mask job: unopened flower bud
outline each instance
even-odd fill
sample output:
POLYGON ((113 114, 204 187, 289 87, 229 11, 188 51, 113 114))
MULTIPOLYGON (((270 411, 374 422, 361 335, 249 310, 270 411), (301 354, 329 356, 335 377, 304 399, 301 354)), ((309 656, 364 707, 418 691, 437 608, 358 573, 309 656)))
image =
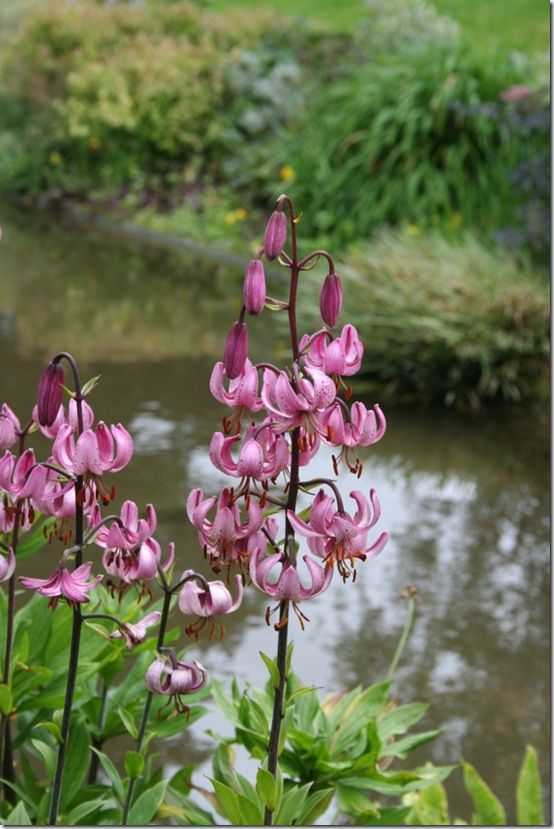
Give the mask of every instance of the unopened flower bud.
POLYGON ((270 217, 266 229, 264 239, 264 251, 268 260, 273 260, 277 258, 281 255, 286 240, 287 228, 287 222, 285 214, 282 210, 275 210, 270 217))
POLYGON ((247 312, 252 315, 256 315, 260 314, 264 306, 266 295, 266 286, 264 269, 263 264, 260 259, 254 259, 249 262, 247 267, 244 280, 243 291, 244 304, 247 312))
POLYGON ((60 363, 51 362, 45 369, 40 379, 38 392, 37 415, 39 424, 44 427, 52 426, 63 400, 63 390, 62 386, 64 379, 64 375, 63 368, 60 363))
POLYGON ((340 277, 335 273, 329 273, 326 277, 323 284, 320 295, 320 310, 323 321, 330 327, 334 327, 336 323, 341 310, 343 295, 340 277))
POLYGON ((224 366, 227 377, 234 379, 239 376, 244 367, 248 354, 248 329, 245 323, 236 321, 232 326, 226 340, 224 350, 224 366))

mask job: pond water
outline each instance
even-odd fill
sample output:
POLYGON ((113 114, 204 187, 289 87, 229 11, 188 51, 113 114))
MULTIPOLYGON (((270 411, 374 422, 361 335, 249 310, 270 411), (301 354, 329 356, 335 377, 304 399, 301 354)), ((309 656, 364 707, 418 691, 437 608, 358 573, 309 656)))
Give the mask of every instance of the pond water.
MULTIPOLYGON (((414 630, 393 685, 399 702, 422 700, 430 704, 422 728, 446 728, 439 740, 414 754, 414 762, 452 763, 462 757, 473 762, 514 816, 514 786, 527 742, 539 750, 548 815, 550 692, 549 624, 550 620, 548 415, 534 410, 497 409, 475 417, 442 409, 388 408, 388 428, 383 441, 365 452, 362 480, 342 474, 342 490, 377 488, 382 506, 381 528, 392 533, 388 546, 379 558, 360 566, 355 586, 335 579, 328 592, 308 607, 309 623, 304 633, 293 624, 296 670, 304 681, 330 691, 383 680, 404 621, 405 604, 398 594, 407 583, 418 585, 421 597, 414 630)), ((0 395, 24 418, 32 405, 42 364, 58 350, 69 350, 79 359, 83 377, 103 376, 92 401, 99 418, 126 423, 136 441, 132 465, 117 476, 119 493, 140 503, 154 502, 159 516, 159 541, 175 540, 181 565, 202 568, 203 560, 183 506, 188 491, 196 485, 211 493, 225 482, 207 458, 207 445, 224 412, 208 391, 208 378, 238 307, 240 269, 134 241, 123 241, 54 220, 0 211, 4 237, 0 245, 0 395)), ((274 652, 276 635, 264 622, 265 597, 249 589, 241 610, 230 618, 224 641, 197 645, 200 659, 216 677, 261 683, 266 675, 257 651, 274 652)), ((204 728, 225 729, 215 712, 194 726, 192 748, 187 738, 167 746, 172 761, 181 764, 209 758, 210 743, 204 728)), ((267 329, 267 317, 250 327, 254 359, 281 348, 282 342, 267 329)), ((457 771, 447 784, 453 814, 469 820, 470 808, 457 771)), ((322 452, 310 467, 310 477, 330 474, 329 453, 322 452)), ((30 560, 35 571, 50 572, 52 559, 30 560)))

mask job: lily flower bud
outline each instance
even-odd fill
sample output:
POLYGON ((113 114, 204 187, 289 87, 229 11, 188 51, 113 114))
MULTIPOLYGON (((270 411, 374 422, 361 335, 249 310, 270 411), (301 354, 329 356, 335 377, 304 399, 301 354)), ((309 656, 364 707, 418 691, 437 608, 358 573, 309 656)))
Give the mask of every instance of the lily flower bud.
POLYGON ((323 284, 320 295, 320 310, 323 321, 330 327, 334 327, 337 321, 342 306, 343 294, 341 281, 339 276, 335 273, 329 273, 326 277, 323 284))
POLYGON ((62 386, 64 379, 64 375, 63 368, 60 363, 51 362, 44 370, 39 383, 38 393, 37 414, 37 418, 40 425, 44 427, 48 427, 52 425, 57 415, 63 399, 63 390, 62 386))
POLYGON ((279 257, 282 252, 286 240, 287 230, 287 222, 285 214, 282 210, 275 210, 270 217, 266 229, 264 239, 264 251, 268 260, 273 260, 279 257))
POLYGON ((254 259, 249 262, 246 270, 243 289, 243 293, 244 303, 246 310, 249 314, 256 315, 260 314, 263 309, 266 297, 266 287, 265 274, 263 264, 260 259, 254 259))
POLYGON ((248 329, 245 323, 236 321, 232 326, 226 339, 224 350, 224 366, 227 377, 234 379, 239 376, 244 367, 248 354, 248 329))

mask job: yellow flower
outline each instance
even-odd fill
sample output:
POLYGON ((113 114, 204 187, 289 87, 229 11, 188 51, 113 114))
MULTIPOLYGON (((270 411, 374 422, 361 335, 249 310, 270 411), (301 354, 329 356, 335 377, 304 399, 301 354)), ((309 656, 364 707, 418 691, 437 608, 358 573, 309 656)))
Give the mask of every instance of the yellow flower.
POLYGON ((290 164, 286 164, 281 168, 280 172, 280 176, 281 180, 288 182, 293 181, 295 177, 295 173, 293 168, 290 164))
POLYGON ((454 213, 451 219, 451 222, 452 226, 456 229, 460 228, 463 222, 463 217, 458 213, 454 213))
POLYGON ((407 228, 407 234, 411 236, 415 236, 419 235, 420 231, 419 227, 418 226, 414 224, 410 224, 407 228))
POLYGON ((51 165, 51 166, 56 167, 60 165, 62 161, 62 159, 60 153, 56 151, 54 151, 50 154, 49 159, 49 161, 51 165))
POLYGON ((225 219, 224 217, 225 224, 229 225, 233 225, 237 221, 236 212, 234 211, 230 211, 225 214, 225 219))
POLYGON ((240 207, 235 210, 236 221, 244 221, 247 217, 247 211, 242 207, 240 207))

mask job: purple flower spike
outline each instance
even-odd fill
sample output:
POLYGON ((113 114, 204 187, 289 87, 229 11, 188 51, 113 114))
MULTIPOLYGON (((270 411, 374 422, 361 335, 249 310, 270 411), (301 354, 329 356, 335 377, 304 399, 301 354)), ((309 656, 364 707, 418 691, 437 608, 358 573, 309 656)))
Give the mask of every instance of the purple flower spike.
POLYGON ((63 390, 62 385, 64 381, 64 375, 63 368, 60 363, 51 362, 44 370, 39 383, 37 410, 37 418, 40 425, 47 428, 53 424, 62 403, 63 397, 63 390))
POLYGON ((336 273, 329 273, 326 277, 323 284, 320 295, 320 310, 323 321, 330 327, 334 327, 339 316, 342 304, 343 296, 342 286, 340 278, 336 273))
POLYGON ((236 321, 232 326, 227 337, 224 349, 224 366, 227 377, 234 379, 240 375, 244 368, 248 354, 248 329, 245 323, 236 321))
POLYGON ((264 252, 268 260, 275 260, 281 255, 286 240, 287 230, 287 222, 285 214, 282 210, 275 210, 270 217, 266 229, 264 239, 264 252))
POLYGON ((252 259, 248 265, 246 270, 243 289, 243 293, 244 303, 246 310, 249 314, 256 315, 260 314, 264 306, 266 295, 266 285, 264 267, 260 259, 252 259))

